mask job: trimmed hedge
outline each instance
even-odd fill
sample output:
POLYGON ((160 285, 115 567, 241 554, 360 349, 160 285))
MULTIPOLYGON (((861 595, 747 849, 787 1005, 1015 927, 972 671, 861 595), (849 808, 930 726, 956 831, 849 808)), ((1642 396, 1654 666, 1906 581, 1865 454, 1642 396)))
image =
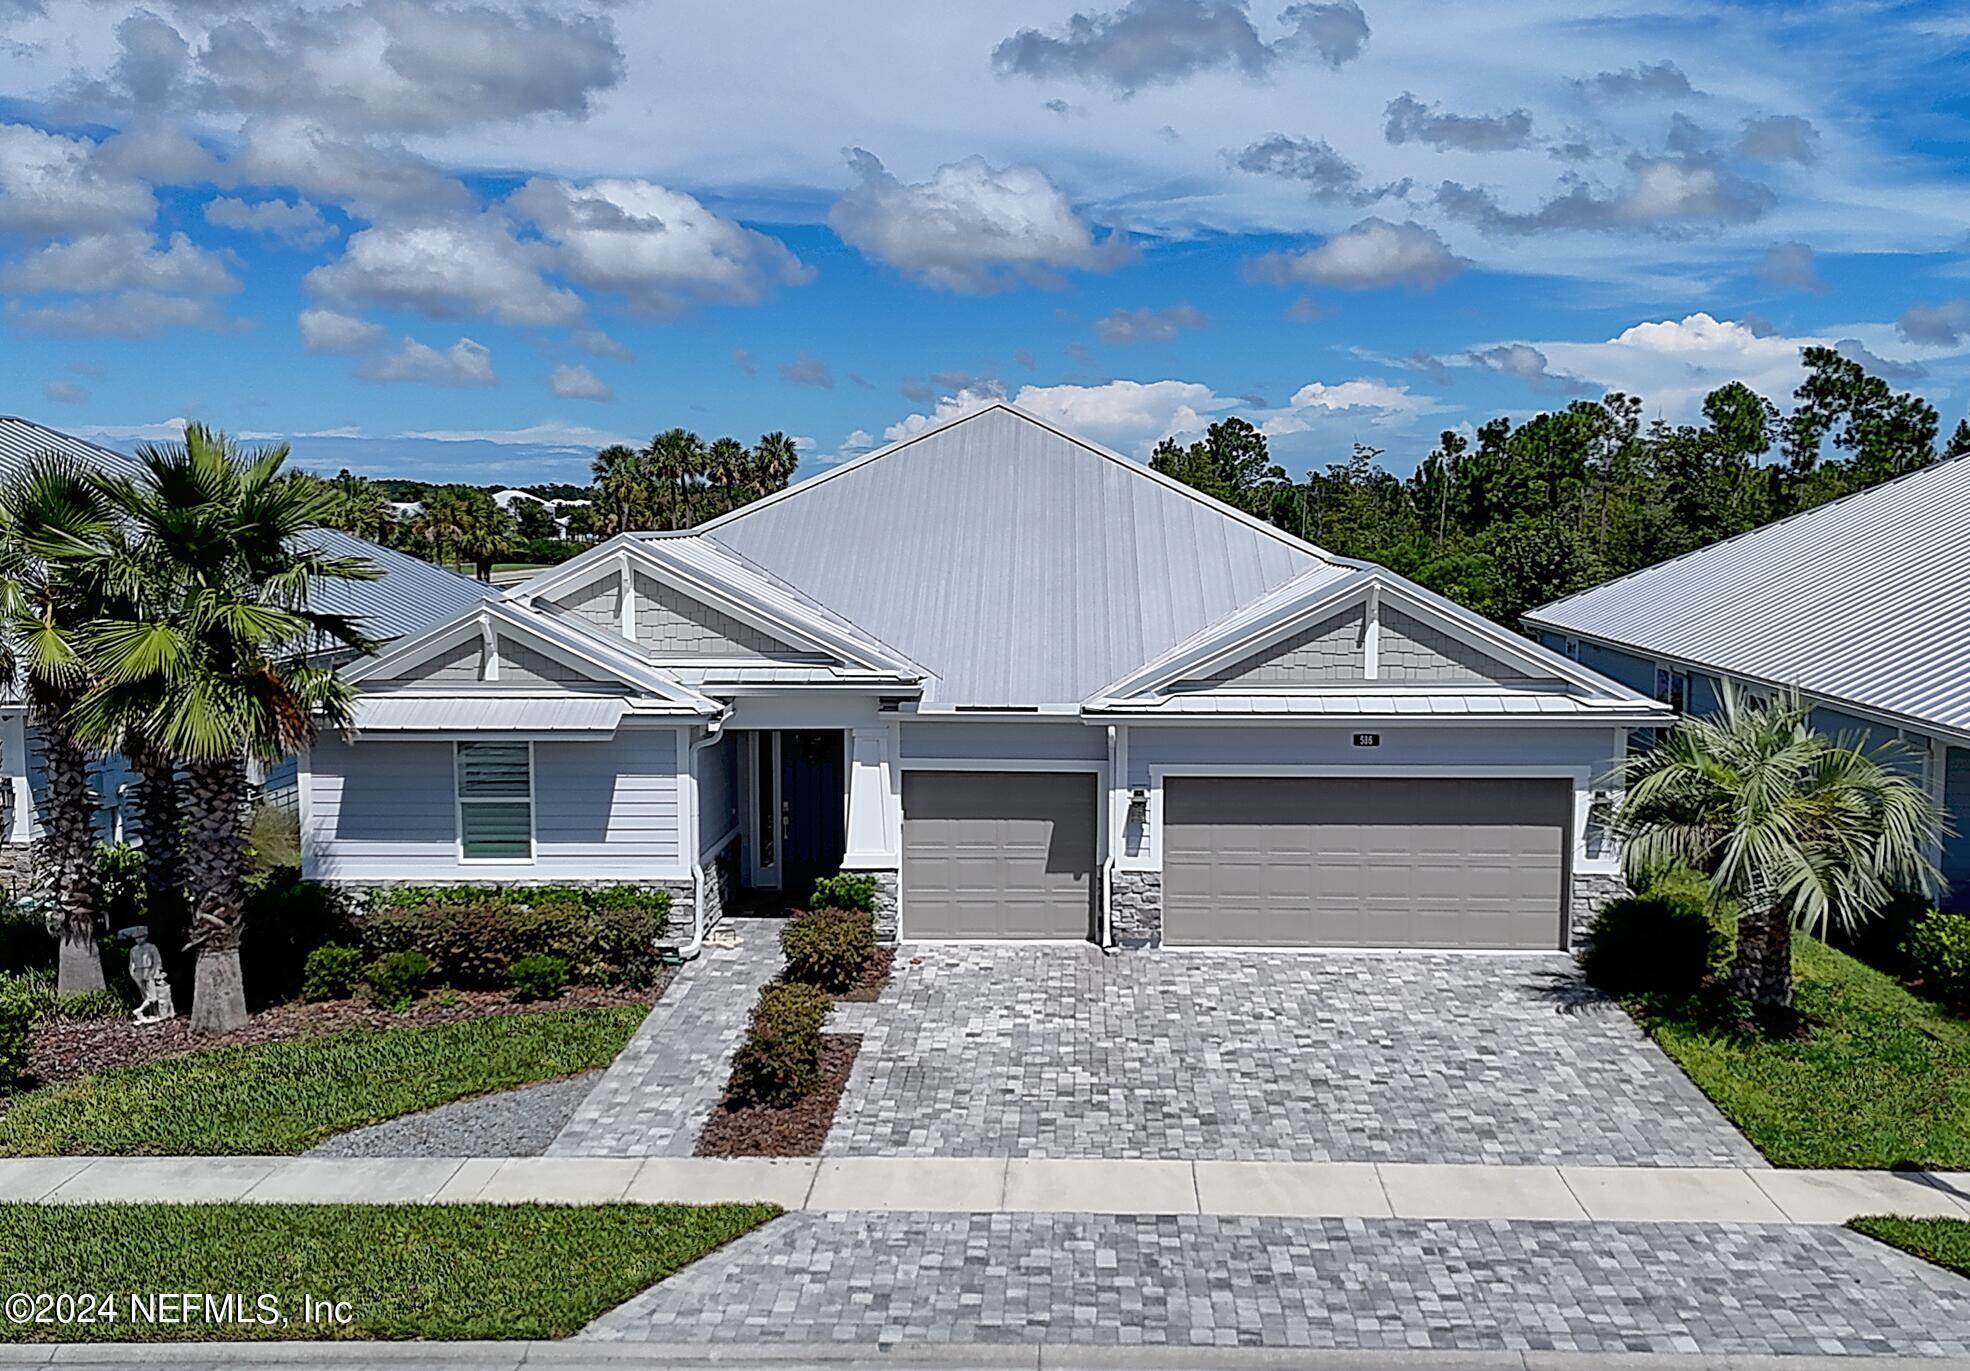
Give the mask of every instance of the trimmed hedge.
POLYGON ((362 977, 362 953, 356 948, 335 944, 328 944, 317 948, 308 955, 304 966, 302 992, 304 999, 311 1001, 347 999, 353 994, 362 977))
POLYGON ((794 915, 782 928, 781 943, 787 966, 786 980, 817 986, 836 995, 854 989, 876 948, 872 915, 843 908, 819 908, 794 915))
POLYGON ((781 1107, 794 1103, 811 1088, 818 1079, 823 1027, 833 1004, 828 993, 812 985, 783 982, 765 986, 753 1010, 746 1035, 735 1054, 728 1089, 728 1101, 737 1108, 758 1105, 781 1107))
POLYGON ((811 909, 829 909, 850 910, 874 914, 877 889, 876 879, 873 875, 838 874, 817 879, 809 904, 811 909))
POLYGON ((564 962, 576 983, 640 987, 650 984, 659 968, 655 948, 669 918, 670 894, 627 886, 593 888, 550 886, 498 889, 470 886, 403 887, 379 892, 360 926, 364 947, 373 953, 416 949, 430 958, 439 981, 462 989, 505 989, 511 986, 513 964, 528 957, 555 957, 564 962))
POLYGON ((1654 879, 1643 893, 1621 896, 1607 902, 1593 923, 1588 943, 1580 958, 1583 972, 1591 983, 1613 995, 1659 995, 1681 1000, 1696 994, 1722 963, 1728 943, 1708 910, 1706 882, 1691 873, 1670 873, 1654 879))
POLYGON ((384 1009, 401 1010, 409 1007, 417 989, 431 976, 432 962, 422 953, 413 949, 388 953, 371 964, 365 971, 365 989, 372 1002, 384 1009))
POLYGON ((568 985, 569 971, 566 962, 561 958, 549 955, 535 955, 516 960, 511 966, 512 994, 515 1001, 528 1002, 556 999, 568 985))

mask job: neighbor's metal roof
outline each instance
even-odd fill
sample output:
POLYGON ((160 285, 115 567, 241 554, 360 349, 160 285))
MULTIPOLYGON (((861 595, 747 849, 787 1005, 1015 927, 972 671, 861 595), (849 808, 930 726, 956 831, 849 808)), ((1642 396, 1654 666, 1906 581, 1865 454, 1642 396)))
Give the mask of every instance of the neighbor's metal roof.
POLYGON ((1625 646, 1736 676, 1798 688, 1812 695, 1970 733, 1970 475, 1970 459, 1958 457, 1539 608, 1525 617, 1530 625, 1625 646))
POLYGON ((87 463, 109 474, 133 477, 141 475, 141 467, 127 455, 17 416, 0 415, 0 474, 10 475, 23 469, 34 460, 52 453, 87 463))
POLYGON ((995 403, 712 521, 701 532, 841 615, 936 675, 925 696, 941 705, 1070 705, 1329 558, 1319 550, 1008 405, 995 403))
POLYGON ((557 734, 583 733, 603 737, 611 736, 630 707, 620 697, 580 697, 471 695, 421 695, 405 693, 365 694, 356 699, 354 729, 359 733, 445 733, 483 730, 557 734))
POLYGON ((348 615, 357 618, 367 635, 386 642, 412 636, 436 624, 450 620, 501 592, 498 588, 455 573, 431 563, 336 530, 321 529, 305 536, 310 545, 333 556, 366 558, 384 573, 375 582, 329 579, 318 582, 311 593, 311 607, 321 612, 348 615))

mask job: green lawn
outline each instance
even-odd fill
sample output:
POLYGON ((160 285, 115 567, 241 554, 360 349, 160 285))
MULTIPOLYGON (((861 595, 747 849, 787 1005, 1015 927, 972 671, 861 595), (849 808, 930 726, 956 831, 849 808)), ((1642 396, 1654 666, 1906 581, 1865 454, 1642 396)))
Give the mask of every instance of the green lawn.
POLYGON ((1970 1276, 1970 1221, 1942 1218, 1916 1218, 1889 1216, 1869 1216, 1856 1219, 1849 1226, 1859 1232, 1965 1276, 1970 1276))
POLYGON ((1727 1035, 1686 1020, 1643 1017, 1654 1038, 1770 1160, 1780 1166, 1882 1168, 1905 1164, 1954 1169, 1970 1167, 1970 1024, 1911 993, 1892 978, 1809 938, 1800 937, 1795 948, 1796 1006, 1815 1026, 1809 1039, 1768 1043, 1727 1035))
POLYGON ((22 1323, 11 1308, 0 1324, 0 1342, 349 1338, 376 1339, 530 1339, 568 1336, 611 1307, 780 1213, 771 1205, 569 1207, 538 1205, 48 1205, 0 1204, 0 1293, 108 1295, 116 1301, 114 1322, 22 1323), (255 1322, 239 1323, 195 1301, 188 1321, 175 1303, 132 1311, 128 1296, 157 1292, 243 1295, 255 1322), (346 1302, 349 1322, 304 1318, 304 1295, 323 1305, 346 1302), (261 1295, 276 1302, 263 1315, 261 1295))
POLYGON ((345 1032, 311 1039, 215 1049, 196 1055, 123 1068, 19 1095, 0 1119, 0 1155, 142 1154, 177 1155, 299 1153, 337 1133, 480 1094, 575 1074, 610 1063, 648 1012, 641 1005, 498 1016, 438 1026, 345 1032))

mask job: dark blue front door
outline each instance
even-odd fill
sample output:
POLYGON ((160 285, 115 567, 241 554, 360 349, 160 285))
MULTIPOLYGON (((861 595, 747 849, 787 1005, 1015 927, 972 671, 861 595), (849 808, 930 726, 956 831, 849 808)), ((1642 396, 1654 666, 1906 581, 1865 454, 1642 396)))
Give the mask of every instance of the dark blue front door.
POLYGON ((845 847, 844 734, 839 730, 785 731, 781 736, 781 789, 784 819, 782 826, 784 896, 796 905, 805 905, 816 878, 838 872, 845 847))

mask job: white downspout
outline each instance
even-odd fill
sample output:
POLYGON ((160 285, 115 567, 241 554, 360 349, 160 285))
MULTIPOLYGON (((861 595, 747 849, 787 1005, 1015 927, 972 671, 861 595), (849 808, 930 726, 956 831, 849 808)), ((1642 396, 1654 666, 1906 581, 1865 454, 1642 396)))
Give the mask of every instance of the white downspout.
POLYGON ((700 955, 707 931, 704 902, 705 874, 701 859, 702 812, 697 776, 698 754, 722 739, 722 731, 730 710, 719 714, 707 724, 705 736, 691 744, 688 751, 688 766, 692 792, 691 817, 688 836, 693 848, 692 880, 693 888, 693 935, 689 943, 678 950, 679 957, 687 962, 700 955))
POLYGON ((1106 952, 1114 949, 1112 908, 1113 894, 1113 875, 1116 863, 1120 836, 1116 819, 1116 795, 1118 787, 1124 779, 1118 775, 1118 728, 1111 724, 1106 727, 1109 786, 1106 793, 1104 822, 1107 839, 1107 855, 1101 867, 1101 900, 1099 946, 1106 952))

